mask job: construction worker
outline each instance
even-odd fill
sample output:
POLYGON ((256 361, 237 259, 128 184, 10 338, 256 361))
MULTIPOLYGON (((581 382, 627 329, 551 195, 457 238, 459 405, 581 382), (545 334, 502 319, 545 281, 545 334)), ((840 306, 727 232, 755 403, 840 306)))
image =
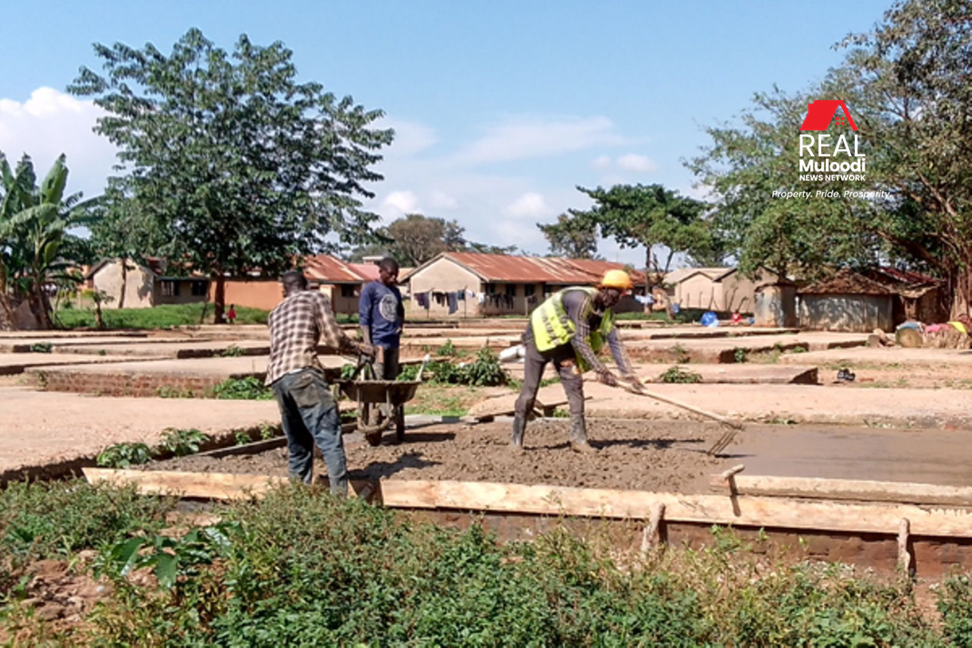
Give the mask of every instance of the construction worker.
POLYGON ((320 449, 326 464, 331 492, 340 497, 346 496, 348 489, 348 475, 337 403, 326 382, 323 369, 317 357, 317 348, 320 343, 336 352, 359 353, 370 357, 375 353, 372 345, 351 340, 338 325, 329 298, 322 292, 308 289, 308 283, 302 271, 292 270, 281 275, 284 299, 270 314, 268 320, 270 331, 270 354, 265 384, 271 387, 278 403, 289 451, 289 470, 291 477, 310 484, 313 476, 313 444, 320 449))
POLYGON ((522 451, 527 418, 532 410, 543 373, 548 362, 554 363, 569 402, 570 416, 570 444, 574 451, 588 453, 596 450, 587 442, 582 373, 589 369, 595 372, 602 383, 611 386, 619 386, 619 378, 606 367, 596 355, 606 341, 623 378, 638 392, 643 389, 632 368, 614 325, 612 309, 633 285, 628 273, 622 270, 608 270, 597 287, 569 287, 553 295, 535 309, 523 338, 525 348, 523 389, 516 403, 511 445, 514 450, 522 451))

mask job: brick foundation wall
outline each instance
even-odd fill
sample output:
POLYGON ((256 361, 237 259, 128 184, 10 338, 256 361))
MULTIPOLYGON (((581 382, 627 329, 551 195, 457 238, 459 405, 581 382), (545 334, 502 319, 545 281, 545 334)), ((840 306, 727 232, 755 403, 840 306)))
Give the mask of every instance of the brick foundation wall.
POLYGON ((191 393, 192 397, 204 397, 226 378, 214 376, 191 376, 156 374, 146 375, 76 372, 66 370, 56 371, 30 371, 26 373, 35 386, 47 391, 54 391, 93 394, 110 396, 158 397, 166 391, 185 396, 191 393))

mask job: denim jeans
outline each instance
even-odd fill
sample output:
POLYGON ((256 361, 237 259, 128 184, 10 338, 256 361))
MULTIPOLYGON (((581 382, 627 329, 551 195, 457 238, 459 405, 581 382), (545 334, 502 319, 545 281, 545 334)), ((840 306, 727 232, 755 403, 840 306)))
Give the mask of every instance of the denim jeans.
POLYGON ((348 486, 347 467, 337 404, 321 372, 313 369, 307 369, 287 374, 271 384, 281 413, 283 430, 287 439, 289 451, 289 470, 291 477, 300 479, 305 483, 311 483, 313 472, 313 443, 317 445, 323 455, 328 472, 331 492, 342 496, 347 494, 348 486))

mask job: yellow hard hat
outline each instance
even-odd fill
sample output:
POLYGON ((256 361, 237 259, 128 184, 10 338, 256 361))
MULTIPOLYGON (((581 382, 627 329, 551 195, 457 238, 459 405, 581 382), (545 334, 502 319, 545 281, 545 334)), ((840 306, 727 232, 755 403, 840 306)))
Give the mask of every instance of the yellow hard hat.
POLYGON ((628 273, 623 270, 615 269, 606 271, 600 283, 600 287, 609 288, 615 288, 623 290, 629 290, 633 288, 633 283, 628 273))

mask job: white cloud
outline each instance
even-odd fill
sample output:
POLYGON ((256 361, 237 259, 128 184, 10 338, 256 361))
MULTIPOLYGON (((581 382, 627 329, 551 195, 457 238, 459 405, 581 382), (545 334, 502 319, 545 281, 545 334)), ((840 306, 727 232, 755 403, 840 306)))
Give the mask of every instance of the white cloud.
POLYGON ((32 92, 30 98, 23 102, 8 98, 0 98, 0 149, 12 165, 25 153, 32 157, 38 176, 43 177, 60 153, 66 154, 69 171, 68 192, 83 191, 86 196, 91 197, 102 193, 115 160, 115 148, 107 139, 92 132, 96 120, 106 114, 91 101, 79 99, 49 87, 40 87, 32 92))
POLYGON ((456 209, 459 204, 458 200, 452 196, 440 190, 433 190, 431 195, 430 202, 433 209, 445 209, 449 210, 456 209))
POLYGON ((623 145, 625 141, 615 130, 613 122, 605 117, 582 118, 568 117, 545 119, 531 117, 517 117, 487 128, 485 135, 464 148, 457 157, 459 162, 470 164, 498 162, 551 156, 601 146, 623 145))
POLYGON ((601 155, 596 158, 592 161, 592 165, 596 168, 602 169, 610 167, 612 163, 612 159, 606 155, 601 155))
POLYGON ((434 129, 422 123, 391 118, 383 118, 376 123, 376 128, 384 129, 392 128, 396 131, 392 144, 386 151, 386 155, 410 155, 428 149, 439 141, 434 129))
POLYGON ((618 167, 626 170, 640 172, 649 172, 658 169, 657 164, 645 156, 631 153, 618 157, 617 162, 618 167))
POLYGON ((505 212, 509 215, 519 218, 540 217, 548 215, 551 211, 541 194, 534 192, 527 192, 518 198, 506 208, 505 212))
POLYGON ((413 191, 393 191, 387 195, 381 204, 379 211, 386 219, 393 220, 405 214, 414 213, 422 213, 417 196, 413 191))

